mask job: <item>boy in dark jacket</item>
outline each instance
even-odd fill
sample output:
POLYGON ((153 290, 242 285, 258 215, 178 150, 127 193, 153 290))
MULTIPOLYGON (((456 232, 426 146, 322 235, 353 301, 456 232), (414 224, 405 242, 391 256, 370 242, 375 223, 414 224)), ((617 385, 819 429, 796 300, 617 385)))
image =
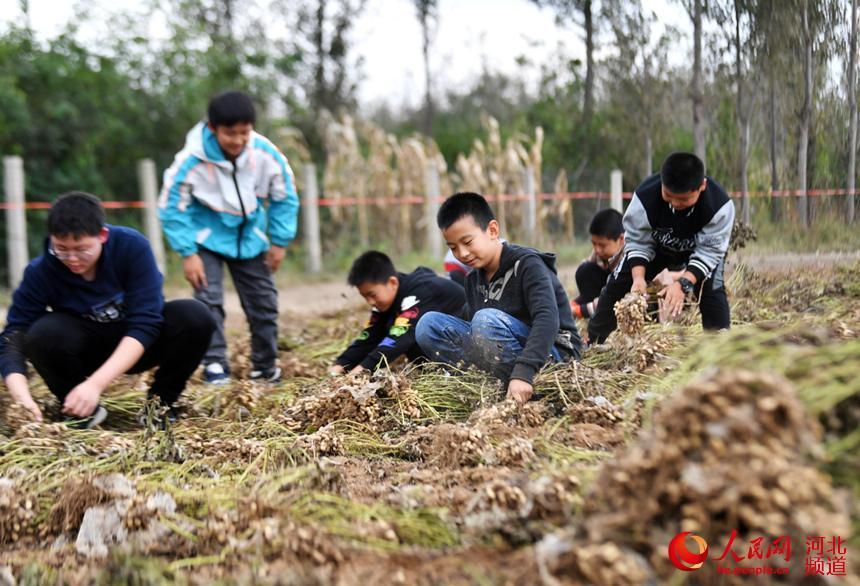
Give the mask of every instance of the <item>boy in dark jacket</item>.
POLYGON ((579 295, 571 304, 572 311, 577 318, 590 318, 596 311, 599 296, 609 277, 622 260, 625 240, 621 213, 611 208, 598 211, 590 222, 589 229, 593 251, 591 256, 578 266, 575 277, 579 295))
POLYGON ((508 397, 523 403, 532 396, 534 375, 549 361, 560 361, 578 358, 581 346, 567 295, 556 275, 554 255, 500 241, 498 224, 489 205, 481 195, 474 193, 458 193, 447 199, 438 211, 437 222, 449 247, 457 259, 473 269, 465 278, 466 319, 434 312, 426 314, 419 323, 416 334, 419 346, 430 359, 452 364, 464 362, 473 364, 492 373, 504 382, 508 397))
POLYGON ((389 257, 378 251, 367 251, 355 260, 348 275, 348 283, 357 288, 372 310, 370 318, 361 334, 338 358, 330 370, 331 374, 336 375, 348 372, 354 373, 386 366, 404 354, 410 360, 424 357, 415 339, 415 327, 421 317, 429 312, 440 312, 444 315, 461 315, 465 301, 463 288, 460 284, 437 276, 431 269, 420 267, 408 274, 398 273, 389 257))
POLYGON ((206 306, 194 300, 163 301, 162 278, 147 240, 139 232, 125 227, 107 225, 101 202, 89 193, 73 192, 58 197, 48 215, 48 236, 43 254, 31 262, 13 296, 5 330, 0 335, 0 372, 13 399, 28 409, 36 420, 43 419, 39 408, 33 400, 28 388, 26 360, 30 360, 53 394, 62 402, 64 414, 81 420, 81 427, 92 427, 102 422, 108 414, 99 404, 100 395, 120 374, 140 372, 158 366, 149 394, 160 398, 165 407, 172 407, 205 352, 215 326, 206 306))
POLYGON ((624 216, 625 244, 625 260, 610 278, 601 294, 595 315, 590 319, 588 331, 590 343, 602 343, 617 326, 614 304, 630 291, 646 292, 647 283, 665 269, 678 272, 673 274, 675 281, 661 292, 667 310, 671 316, 679 316, 688 293, 697 295, 704 329, 722 329, 730 327, 730 312, 723 278, 724 260, 729 245, 735 214, 734 205, 725 190, 715 181, 705 175, 703 162, 695 154, 679 152, 669 155, 662 165, 661 172, 650 177, 637 187, 624 216))

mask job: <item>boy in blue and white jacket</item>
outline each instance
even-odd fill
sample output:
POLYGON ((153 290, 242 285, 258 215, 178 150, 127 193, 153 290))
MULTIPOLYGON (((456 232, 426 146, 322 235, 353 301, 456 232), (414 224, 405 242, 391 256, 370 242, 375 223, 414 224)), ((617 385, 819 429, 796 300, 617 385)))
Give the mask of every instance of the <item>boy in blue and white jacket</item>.
POLYGON ((185 276, 194 289, 194 296, 210 308, 218 325, 203 362, 205 379, 216 384, 226 382, 229 377, 224 331, 223 282, 223 264, 227 265, 249 323, 252 346, 252 379, 276 382, 281 376, 276 363, 278 306, 277 293, 272 276, 283 259, 286 247, 296 234, 299 201, 292 172, 286 158, 271 141, 254 131, 255 110, 251 100, 244 92, 228 91, 214 97, 208 105, 208 120, 197 124, 187 135, 185 146, 165 173, 159 204, 159 215, 169 243, 182 257, 185 276))

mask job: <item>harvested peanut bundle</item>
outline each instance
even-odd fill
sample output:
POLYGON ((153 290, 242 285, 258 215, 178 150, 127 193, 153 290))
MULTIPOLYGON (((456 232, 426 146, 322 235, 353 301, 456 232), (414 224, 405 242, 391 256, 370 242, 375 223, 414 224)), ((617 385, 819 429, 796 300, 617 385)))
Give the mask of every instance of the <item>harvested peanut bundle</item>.
POLYGON ((417 392, 413 389, 409 379, 401 373, 395 373, 386 369, 380 369, 374 375, 374 379, 382 383, 381 392, 386 396, 395 401, 401 419, 412 420, 418 420, 421 416, 421 411, 419 407, 419 397, 417 392))
POLYGON ((488 447, 488 443, 482 432, 477 429, 459 425, 443 424, 436 427, 430 453, 436 456, 441 465, 452 467, 475 466, 484 461, 484 452, 488 447))
POLYGON ((300 436, 296 442, 296 447, 306 452, 314 459, 320 456, 333 455, 339 455, 344 453, 343 441, 341 436, 334 427, 334 424, 328 424, 311 434, 300 436))
POLYGON ((595 397, 587 397, 586 400, 573 404, 565 411, 565 415, 569 416, 574 423, 590 423, 606 427, 610 427, 620 423, 625 419, 624 411, 603 397, 597 396, 595 397))
POLYGON ((494 448, 493 453, 495 463, 506 466, 522 466, 529 463, 535 459, 534 449, 531 440, 519 437, 515 437, 504 441, 494 448))
POLYGON ((499 480, 494 480, 483 487, 479 495, 483 500, 485 504, 491 508, 507 509, 513 511, 520 511, 526 503, 526 496, 520 488, 499 480))
POLYGON ((648 319, 647 313, 648 305, 647 297, 641 293, 635 292, 630 292, 615 304, 614 308, 619 330, 626 335, 631 336, 638 334, 648 319))
POLYGON ((34 500, 16 487, 15 482, 8 478, 0 478, 0 543, 14 543, 31 533, 36 512, 36 504, 34 500))
POLYGON ((3 419, 10 430, 15 432, 25 425, 36 422, 31 412, 26 409, 23 405, 15 401, 5 402, 5 411, 3 415, 3 419))
POLYGON ((283 423, 292 431, 300 432, 310 429, 318 429, 334 421, 347 420, 366 424, 370 426, 375 426, 380 414, 380 409, 376 393, 379 384, 367 384, 362 386, 354 385, 346 385, 322 394, 303 397, 299 399, 285 411, 282 417, 283 423))
POLYGON ((564 561, 554 560, 561 567, 572 563, 583 578, 596 583, 614 584, 619 576, 609 576, 592 564, 595 552, 603 552, 626 567, 633 552, 641 552, 654 574, 666 579, 673 568, 665 561, 665 543, 680 531, 693 531, 710 543, 725 544, 732 531, 738 529, 742 543, 759 535, 765 537, 840 534, 849 532, 850 522, 837 505, 829 479, 818 471, 810 454, 815 453, 819 431, 816 423, 809 418, 789 382, 777 376, 740 371, 723 371, 692 383, 660 404, 651 429, 644 431, 626 453, 604 465, 585 500, 582 521, 573 532, 564 561))

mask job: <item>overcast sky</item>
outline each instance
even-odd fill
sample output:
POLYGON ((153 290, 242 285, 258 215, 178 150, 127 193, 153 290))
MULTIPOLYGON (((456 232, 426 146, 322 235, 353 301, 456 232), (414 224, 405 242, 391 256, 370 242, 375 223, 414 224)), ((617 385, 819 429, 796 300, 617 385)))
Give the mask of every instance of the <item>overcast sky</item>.
MULTIPOLYGON (((533 65, 547 62, 562 49, 570 57, 584 58, 584 43, 577 28, 556 26, 553 11, 538 8, 527 0, 439 0, 439 21, 435 32, 431 68, 439 90, 466 83, 480 72, 484 63, 492 70, 514 73, 518 56, 525 56, 533 65)), ((363 79, 360 89, 360 100, 365 107, 385 100, 396 106, 404 103, 417 104, 423 94, 423 72, 421 48, 421 34, 412 0, 368 0, 365 10, 355 23, 352 36, 353 52, 363 57, 363 79)), ((69 0, 29 0, 32 26, 43 39, 56 34, 72 16, 74 2, 69 0)), ((645 5, 656 12, 661 21, 686 30, 689 22, 679 5, 671 0, 644 0, 645 5)), ((142 0, 95 0, 95 14, 101 22, 110 12, 139 9, 142 0)), ((0 13, 0 22, 21 16, 17 8, 18 0, 2 0, 2 4, 14 6, 0 13)), ((81 28, 81 36, 85 41, 100 32, 98 26, 81 28)), ((530 67, 532 83, 537 77, 539 66, 530 67)))

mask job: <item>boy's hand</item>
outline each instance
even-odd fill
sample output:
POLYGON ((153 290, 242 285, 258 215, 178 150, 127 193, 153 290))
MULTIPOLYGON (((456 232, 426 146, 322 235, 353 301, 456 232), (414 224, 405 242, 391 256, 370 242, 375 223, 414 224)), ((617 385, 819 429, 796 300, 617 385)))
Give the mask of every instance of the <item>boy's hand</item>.
POLYGON ((647 294, 647 283, 644 277, 638 277, 633 279, 633 283, 631 288, 631 292, 637 292, 643 294, 647 294))
POLYGON ((43 416, 41 411, 38 405, 31 398, 27 401, 23 401, 20 403, 33 417, 35 421, 41 423, 43 420, 43 416))
POLYGON ((66 396, 62 412, 66 414, 81 417, 88 417, 94 412, 98 403, 102 390, 94 383, 89 378, 78 385, 66 396))
POLYGON ((669 317, 674 318, 680 315, 683 309, 686 296, 683 292, 681 285, 677 282, 659 291, 657 295, 663 298, 664 305, 666 312, 669 317))
POLYGON ((280 246, 272 245, 267 252, 265 263, 270 273, 275 273, 278 269, 285 256, 285 248, 280 246))
POLYGON ((525 381, 517 379, 511 379, 508 385, 506 399, 512 399, 521 405, 527 402, 533 394, 533 385, 525 381))
POLYGON ((196 253, 182 259, 184 276, 194 289, 198 289, 208 286, 203 261, 199 254, 196 253))
POLYGON ((5 382, 7 388, 13 400, 23 406, 34 418, 38 422, 43 422, 43 417, 40 409, 33 399, 29 391, 27 379, 25 375, 18 373, 12 373, 6 377, 5 382))
POLYGON ((329 368, 328 374, 332 376, 339 376, 345 373, 345 368, 341 365, 334 365, 329 368))

